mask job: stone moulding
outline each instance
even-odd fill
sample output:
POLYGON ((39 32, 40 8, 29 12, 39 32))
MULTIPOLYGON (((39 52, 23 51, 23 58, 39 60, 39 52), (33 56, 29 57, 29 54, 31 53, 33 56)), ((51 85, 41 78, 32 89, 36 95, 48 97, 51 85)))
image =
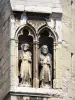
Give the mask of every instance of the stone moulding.
POLYGON ((17 96, 15 97, 20 96, 33 97, 37 97, 50 98, 55 97, 53 98, 58 98, 63 99, 64 96, 63 93, 62 89, 52 89, 38 88, 34 88, 20 87, 15 87, 15 89, 14 87, 12 91, 12 88, 8 93, 3 99, 4 100, 9 100, 7 99, 11 96, 17 96))
POLYGON ((19 5, 14 5, 13 7, 12 5, 12 10, 15 11, 22 11, 31 12, 44 13, 54 13, 52 12, 58 13, 62 13, 62 11, 61 7, 57 8, 59 7, 55 8, 47 7, 33 6, 29 6, 19 5))
POLYGON ((37 89, 33 88, 21 87, 17 87, 13 90, 10 90, 10 95, 17 96, 31 96, 29 97, 33 96, 44 97, 50 97, 63 98, 63 94, 62 89, 52 89, 38 88, 37 89))

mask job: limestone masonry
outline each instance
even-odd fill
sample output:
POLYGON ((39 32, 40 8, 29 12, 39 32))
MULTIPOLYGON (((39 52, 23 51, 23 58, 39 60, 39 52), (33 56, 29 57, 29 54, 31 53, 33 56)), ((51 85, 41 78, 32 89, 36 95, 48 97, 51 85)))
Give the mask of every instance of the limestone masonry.
POLYGON ((75 0, 0 0, 0 100, 75 100, 75 0))

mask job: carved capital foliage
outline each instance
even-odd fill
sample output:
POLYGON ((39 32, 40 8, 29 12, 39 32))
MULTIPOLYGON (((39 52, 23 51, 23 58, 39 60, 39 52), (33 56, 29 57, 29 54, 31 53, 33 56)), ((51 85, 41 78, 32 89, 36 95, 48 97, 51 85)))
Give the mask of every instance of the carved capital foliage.
POLYGON ((22 25, 20 25, 17 29, 15 33, 16 33, 16 39, 19 39, 17 37, 21 35, 23 35, 23 29, 26 28, 27 29, 29 33, 28 32, 28 36, 32 36, 33 37, 33 41, 34 41, 38 42, 42 32, 45 30, 47 30, 49 34, 49 36, 47 36, 53 38, 54 41, 57 41, 58 37, 58 36, 54 29, 50 28, 46 23, 46 21, 36 20, 28 20, 26 24, 22 25))
POLYGON ((46 29, 47 31, 48 29, 49 35, 48 37, 54 38, 52 39, 55 41, 57 41, 58 37, 58 36, 54 29, 53 29, 47 25, 45 19, 44 21, 38 20, 28 20, 28 23, 34 27, 36 32, 35 33, 35 39, 33 40, 38 41, 39 41, 40 35, 41 32, 46 29))
POLYGON ((36 35, 38 33, 38 29, 42 26, 46 24, 46 22, 45 21, 37 20, 28 20, 28 23, 34 27, 36 31, 36 35))

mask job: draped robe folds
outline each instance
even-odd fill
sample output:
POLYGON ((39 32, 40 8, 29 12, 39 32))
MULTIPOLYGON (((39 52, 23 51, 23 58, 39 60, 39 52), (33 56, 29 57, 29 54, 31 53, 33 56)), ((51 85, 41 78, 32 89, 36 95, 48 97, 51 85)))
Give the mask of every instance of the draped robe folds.
POLYGON ((30 80, 32 77, 32 66, 31 53, 30 51, 24 52, 23 50, 23 53, 21 55, 21 60, 22 60, 21 64, 20 75, 21 73, 22 82, 23 84, 27 82, 29 84, 30 84, 30 80))
POLYGON ((45 55, 41 54, 40 57, 40 63, 41 67, 40 78, 40 82, 42 82, 43 80, 44 84, 45 84, 49 83, 51 80, 51 58, 49 54, 45 55))

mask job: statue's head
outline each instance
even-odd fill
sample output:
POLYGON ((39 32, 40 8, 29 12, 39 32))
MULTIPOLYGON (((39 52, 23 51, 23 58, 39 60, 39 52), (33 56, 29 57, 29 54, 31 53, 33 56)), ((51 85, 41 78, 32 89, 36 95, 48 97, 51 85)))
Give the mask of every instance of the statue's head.
POLYGON ((48 52, 48 46, 47 45, 43 45, 41 48, 41 51, 45 56, 48 52))
POLYGON ((30 44, 26 43, 25 44, 24 43, 22 47, 23 51, 25 51, 29 50, 29 45, 30 44))

